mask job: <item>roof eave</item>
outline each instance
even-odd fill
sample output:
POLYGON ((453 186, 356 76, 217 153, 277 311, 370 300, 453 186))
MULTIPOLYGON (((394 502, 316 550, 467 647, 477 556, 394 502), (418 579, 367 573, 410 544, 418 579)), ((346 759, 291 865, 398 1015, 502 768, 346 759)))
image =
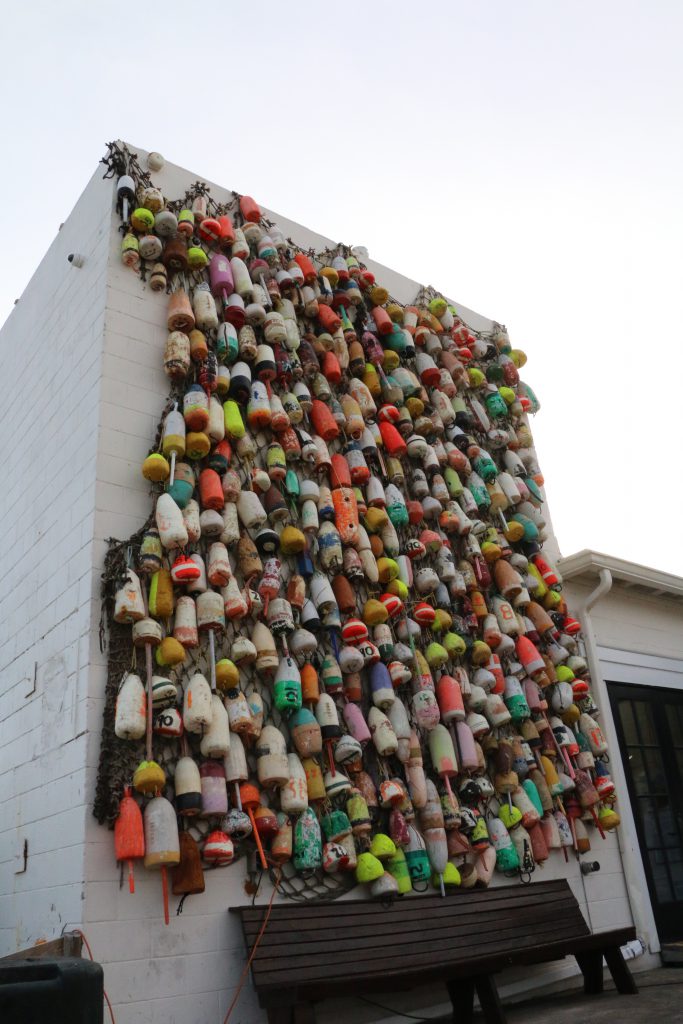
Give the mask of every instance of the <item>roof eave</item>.
POLYGON ((585 549, 558 561, 558 567, 564 580, 592 579, 598 576, 601 569, 608 569, 614 580, 619 581, 625 589, 636 588, 648 591, 651 596, 659 597, 663 595, 683 599, 683 578, 662 571, 588 549, 585 549))

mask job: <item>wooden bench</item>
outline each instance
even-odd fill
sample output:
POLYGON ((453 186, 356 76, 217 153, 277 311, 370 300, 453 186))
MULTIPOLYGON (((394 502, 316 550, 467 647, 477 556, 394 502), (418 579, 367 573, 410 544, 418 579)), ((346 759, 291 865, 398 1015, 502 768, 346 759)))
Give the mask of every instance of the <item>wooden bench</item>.
MULTIPOLYGON (((507 967, 541 963, 574 955, 583 974, 585 993, 599 993, 603 987, 603 956, 619 993, 636 994, 637 988, 619 947, 636 936, 632 926, 592 935, 567 881, 561 880, 456 893, 444 899, 434 896, 411 896, 385 904, 370 900, 351 900, 320 904, 275 904, 251 965, 252 977, 261 1005, 267 1010, 269 1024, 315 1024, 314 1003, 326 997, 413 988, 436 980, 446 984, 453 1007, 453 1024, 467 1024, 472 1018, 475 989, 488 1024, 504 1024, 505 1018, 493 975, 507 967)), ((231 908, 240 916, 247 948, 251 952, 267 911, 263 906, 231 908)))

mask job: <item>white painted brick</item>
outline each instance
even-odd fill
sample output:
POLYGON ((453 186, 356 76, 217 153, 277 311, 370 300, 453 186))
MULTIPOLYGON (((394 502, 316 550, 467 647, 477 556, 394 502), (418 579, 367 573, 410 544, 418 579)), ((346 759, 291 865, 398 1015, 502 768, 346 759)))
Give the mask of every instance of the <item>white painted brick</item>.
MULTIPOLYGON (((137 1002, 123 1004, 119 1003, 115 1003, 116 1024, 153 1024, 153 1005, 152 1001, 143 999, 137 1002)), ((105 989, 109 995, 108 982, 108 968, 105 968, 104 983, 105 989)))
POLYGON ((142 993, 148 999, 186 995, 188 991, 189 973, 192 958, 178 957, 165 957, 154 959, 144 959, 110 962, 107 967, 106 978, 108 993, 113 1004, 132 1002, 140 999, 142 993))
MULTIPOLYGON (((215 952, 221 948, 219 941, 219 916, 214 912, 190 917, 182 922, 182 928, 173 927, 153 929, 151 936, 151 953, 154 957, 215 952)), ((185 901, 187 906, 195 900, 194 896, 185 901)))
MULTIPOLYGON (((211 1024, 222 1019, 219 1008, 218 993, 214 991, 201 992, 190 994, 181 995, 171 999, 156 999, 151 1002, 152 1014, 152 1024, 185 1024, 189 1021, 199 1024, 211 1024)), ((233 1019, 234 1024, 239 1024, 240 1020, 247 1024, 247 1019, 238 1013, 233 1019)), ((255 1024, 259 1018, 252 1017, 248 1019, 255 1024)))
POLYGON ((590 903, 590 920, 592 924, 593 930, 597 932, 630 925, 632 921, 628 905, 623 899, 609 899, 590 903))
MULTIPOLYGON (((115 921, 117 917, 117 903, 118 881, 112 877, 108 882, 95 882, 89 881, 86 888, 85 915, 86 923, 115 921)), ((110 959, 106 951, 99 954, 105 958, 105 962, 110 959)))
POLYGON ((151 929, 147 922, 141 921, 135 928, 131 928, 128 922, 105 921, 107 922, 88 922, 86 933, 96 959, 106 955, 107 960, 118 961, 126 961, 138 959, 149 958, 152 954, 150 933, 151 929))
MULTIPOLYGON (((141 474, 141 465, 148 452, 150 444, 141 440, 130 438, 126 450, 126 457, 101 451, 97 461, 99 481, 123 487, 128 493, 140 492, 149 508, 150 502, 150 485, 141 474)), ((122 452, 121 436, 119 436, 119 451, 122 452)))

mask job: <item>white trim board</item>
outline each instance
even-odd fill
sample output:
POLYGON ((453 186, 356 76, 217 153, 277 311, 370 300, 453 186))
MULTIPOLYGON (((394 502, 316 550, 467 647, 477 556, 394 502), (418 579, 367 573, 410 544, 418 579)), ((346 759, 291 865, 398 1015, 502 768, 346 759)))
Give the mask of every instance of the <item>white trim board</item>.
POLYGON ((683 660, 660 657, 598 645, 597 649, 600 661, 601 673, 606 682, 630 683, 645 686, 662 687, 683 690, 683 660))

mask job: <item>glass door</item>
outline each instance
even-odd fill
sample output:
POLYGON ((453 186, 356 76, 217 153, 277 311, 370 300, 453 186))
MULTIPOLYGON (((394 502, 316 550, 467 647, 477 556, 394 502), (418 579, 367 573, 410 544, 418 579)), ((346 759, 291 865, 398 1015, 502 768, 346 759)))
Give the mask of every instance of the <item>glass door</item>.
POLYGON ((608 687, 652 905, 660 941, 671 942, 683 939, 683 691, 609 683, 608 687))

